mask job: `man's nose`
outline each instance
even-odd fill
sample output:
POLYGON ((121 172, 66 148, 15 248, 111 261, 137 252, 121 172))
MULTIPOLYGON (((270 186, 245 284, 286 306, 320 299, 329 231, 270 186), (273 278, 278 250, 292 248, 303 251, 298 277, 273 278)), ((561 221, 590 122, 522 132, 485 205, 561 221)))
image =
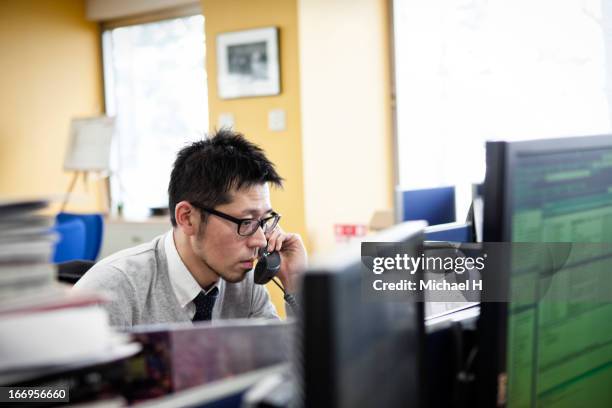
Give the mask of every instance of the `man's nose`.
POLYGON ((249 247, 255 248, 259 248, 263 247, 267 244, 267 240, 262 228, 258 227, 256 231, 250 238, 248 243, 249 247))

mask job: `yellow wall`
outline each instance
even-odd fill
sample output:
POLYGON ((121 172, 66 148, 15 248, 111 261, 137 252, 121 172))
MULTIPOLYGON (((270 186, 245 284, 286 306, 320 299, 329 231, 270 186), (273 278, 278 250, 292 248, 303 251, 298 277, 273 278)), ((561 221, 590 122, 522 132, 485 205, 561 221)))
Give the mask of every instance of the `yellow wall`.
MULTIPOLYGON (((220 113, 231 113, 235 119, 235 128, 264 148, 286 181, 284 190, 272 192, 273 205, 283 216, 284 229, 301 233, 312 251, 326 251, 334 246, 333 223, 367 223, 374 210, 392 207, 393 180, 390 71, 388 41, 387 0, 201 0, 205 17, 210 124, 217 124, 220 113), (218 33, 276 25, 280 31, 281 95, 221 101, 217 95, 215 39, 218 33), (287 112, 287 130, 282 132, 268 131, 268 111, 279 108, 287 112)), ((103 107, 99 36, 98 25, 85 21, 83 0, 1 0, 0 5, 0 88, 3 94, 0 102, 0 195, 62 193, 71 179, 61 170, 71 118, 99 114, 103 107)), ((101 197, 91 193, 79 207, 101 208, 101 197)), ((284 304, 274 287, 273 297, 277 305, 284 304)))
MULTIPOLYGON (((297 5, 295 0, 202 0, 203 12, 205 16, 209 107, 211 127, 215 127, 220 113, 231 113, 235 120, 235 128, 264 149, 269 157, 276 165, 280 175, 285 178, 285 189, 271 192, 273 207, 283 215, 282 225, 285 230, 300 233, 307 240, 304 215, 303 173, 298 56, 298 37, 297 5), (264 27, 275 26, 279 28, 281 84, 281 94, 276 96, 223 100, 219 99, 217 92, 216 34, 224 32, 264 27), (273 132, 268 130, 268 111, 272 109, 285 109, 287 119, 287 130, 282 132, 273 132)), ((274 303, 282 310, 283 301, 279 291, 269 284, 274 303)))
MULTIPOLYGON (((62 170, 71 117, 99 115, 103 108, 99 38, 99 31, 95 23, 85 21, 84 0, 1 0, 0 5, 0 89, 2 93, 0 100, 0 175, 0 196, 32 195, 63 193, 67 188, 71 177, 62 170)), ((95 192, 84 197, 76 206, 80 209, 99 209, 101 203, 94 183, 89 183, 89 191, 95 192)), ((84 192, 81 181, 76 191, 84 192)))
POLYGON ((392 209, 394 180, 393 171, 393 145, 389 43, 389 17, 388 0, 298 0, 300 50, 302 133, 303 140, 306 220, 313 251, 326 252, 336 246, 332 226, 337 223, 351 223, 367 224, 375 210, 392 209))

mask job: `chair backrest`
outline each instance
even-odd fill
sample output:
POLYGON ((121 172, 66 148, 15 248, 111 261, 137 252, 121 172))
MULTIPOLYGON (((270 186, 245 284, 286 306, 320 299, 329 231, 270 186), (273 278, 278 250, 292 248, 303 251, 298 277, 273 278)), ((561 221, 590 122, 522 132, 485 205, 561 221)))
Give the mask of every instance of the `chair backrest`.
POLYGON ((75 219, 81 220, 85 226, 85 254, 81 259, 95 261, 99 254, 102 244, 104 224, 102 214, 79 214, 62 212, 57 215, 56 220, 59 223, 75 219))
POLYGON ((429 225, 434 225, 450 223, 456 221, 455 205, 455 188, 451 186, 449 187, 443 187, 426 189, 410 190, 400 191, 401 213, 401 221, 420 220, 426 220, 429 225))
POLYGON ((79 219, 73 219, 62 222, 57 222, 53 229, 59 234, 59 239, 56 244, 53 258, 53 262, 57 263, 77 259, 83 259, 85 255, 85 242, 86 238, 85 225, 83 221, 79 219))
POLYGON ((71 261, 63 262, 57 264, 58 276, 58 280, 65 283, 74 284, 95 264, 93 261, 81 260, 75 260, 71 261))

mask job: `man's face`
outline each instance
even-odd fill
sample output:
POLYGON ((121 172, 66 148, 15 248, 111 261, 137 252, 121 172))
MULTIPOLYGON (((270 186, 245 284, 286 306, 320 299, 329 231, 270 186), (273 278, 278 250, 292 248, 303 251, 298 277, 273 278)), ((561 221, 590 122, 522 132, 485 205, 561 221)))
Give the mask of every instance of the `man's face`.
MULTIPOLYGON (((238 225, 233 222, 211 214, 206 214, 207 222, 200 224, 199 232, 192 242, 193 250, 206 267, 225 280, 233 283, 241 281, 252 268, 258 253, 258 249, 266 245, 266 237, 260 227, 252 236, 240 236, 237 232, 238 225)), ((272 211, 268 184, 258 184, 230 192, 231 199, 230 203, 217 206, 214 209, 239 219, 261 219, 272 211)))

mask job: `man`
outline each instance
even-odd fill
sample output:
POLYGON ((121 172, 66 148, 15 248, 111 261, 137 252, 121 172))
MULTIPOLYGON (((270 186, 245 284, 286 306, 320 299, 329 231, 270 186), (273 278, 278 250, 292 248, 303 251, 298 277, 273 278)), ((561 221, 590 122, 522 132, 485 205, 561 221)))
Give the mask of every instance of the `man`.
POLYGON ((281 267, 278 277, 288 293, 294 292, 296 275, 305 268, 307 260, 305 248, 299 235, 284 232, 278 224, 280 217, 271 207, 269 185, 282 187, 282 179, 259 147, 247 141, 241 134, 222 129, 209 139, 194 143, 179 152, 172 171, 168 190, 172 230, 149 243, 121 251, 100 261, 77 282, 75 288, 103 290, 112 295, 112 301, 106 305, 112 325, 126 327, 145 324, 253 317, 279 318, 264 286, 254 284, 252 268, 261 248, 279 251, 281 258, 281 267))

